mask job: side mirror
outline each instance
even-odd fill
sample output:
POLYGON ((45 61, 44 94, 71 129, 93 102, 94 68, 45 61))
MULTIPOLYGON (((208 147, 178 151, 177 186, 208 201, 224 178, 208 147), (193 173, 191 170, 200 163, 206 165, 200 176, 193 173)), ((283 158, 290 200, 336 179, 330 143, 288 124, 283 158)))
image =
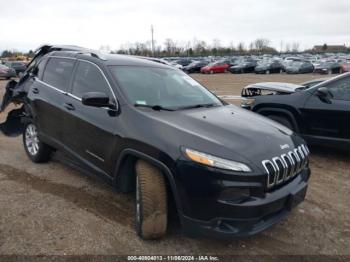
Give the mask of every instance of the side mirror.
POLYGON ((332 94, 327 87, 321 87, 317 89, 316 94, 321 100, 327 102, 327 103, 331 103, 330 99, 334 97, 333 96, 332 94))
POLYGON ((89 106, 98 107, 107 107, 112 109, 116 109, 116 105, 110 103, 110 99, 106 94, 99 92, 89 92, 82 95, 82 104, 89 106))

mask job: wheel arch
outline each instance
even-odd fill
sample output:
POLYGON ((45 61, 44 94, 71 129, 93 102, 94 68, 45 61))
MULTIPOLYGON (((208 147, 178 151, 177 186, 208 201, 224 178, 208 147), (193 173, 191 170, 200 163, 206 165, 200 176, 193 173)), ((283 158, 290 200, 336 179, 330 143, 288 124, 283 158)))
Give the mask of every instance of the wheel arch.
POLYGON ((135 187, 136 175, 135 165, 137 160, 144 160, 158 168, 164 176, 169 186, 170 190, 169 195, 170 193, 175 202, 176 208, 179 215, 182 214, 182 206, 179 197, 177 193, 177 188, 173 174, 169 167, 161 161, 152 156, 141 151, 133 148, 124 148, 121 152, 119 157, 117 161, 114 175, 113 180, 113 186, 119 191, 124 192, 128 192, 133 191, 134 187, 135 187))
POLYGON ((293 107, 287 106, 284 105, 283 108, 280 107, 276 105, 270 105, 268 106, 260 106, 254 109, 255 112, 265 116, 272 115, 282 116, 287 118, 291 123, 293 125, 294 129, 297 133, 300 133, 300 127, 299 114, 293 107))

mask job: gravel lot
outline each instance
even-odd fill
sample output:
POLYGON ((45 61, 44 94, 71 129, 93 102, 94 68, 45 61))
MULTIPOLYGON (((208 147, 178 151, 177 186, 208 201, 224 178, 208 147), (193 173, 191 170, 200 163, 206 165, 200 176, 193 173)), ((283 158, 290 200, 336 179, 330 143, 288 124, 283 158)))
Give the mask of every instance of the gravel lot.
MULTIPOLYGON (((0 135, 0 254, 69 254, 73 255, 90 254, 196 254, 200 255, 207 254, 225 255, 230 254, 256 255, 309 254, 350 255, 350 153, 318 148, 311 148, 312 153, 311 160, 312 176, 306 200, 297 208, 284 221, 259 235, 247 239, 224 241, 203 238, 193 239, 182 236, 177 222, 172 220, 168 235, 164 240, 147 242, 136 238, 133 227, 133 196, 116 193, 104 183, 94 177, 87 176, 66 164, 63 157, 58 154, 50 163, 37 165, 29 161, 23 149, 21 137, 11 138, 0 135)), ((220 75, 192 75, 198 80, 218 94, 239 95, 242 87, 250 83, 265 81, 280 81, 298 83, 321 76, 309 75, 240 75, 222 74, 220 75)), ((2 96, 6 82, 0 79, 0 95, 2 96)), ((4 121, 4 115, 0 115, 0 120, 4 121)))

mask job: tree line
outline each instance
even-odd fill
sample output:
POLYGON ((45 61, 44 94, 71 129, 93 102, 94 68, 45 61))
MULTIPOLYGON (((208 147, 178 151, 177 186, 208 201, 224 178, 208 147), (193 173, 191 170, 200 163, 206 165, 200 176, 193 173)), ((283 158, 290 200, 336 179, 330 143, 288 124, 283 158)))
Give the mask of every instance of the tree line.
MULTIPOLYGON (((142 56, 169 57, 170 56, 186 56, 190 57, 195 56, 221 56, 244 55, 276 54, 281 53, 297 53, 301 52, 299 42, 287 43, 282 42, 279 50, 271 46, 270 40, 265 38, 259 38, 248 44, 241 42, 235 45, 232 41, 227 45, 223 45, 219 39, 215 39, 210 43, 205 42, 207 41, 195 39, 191 41, 175 41, 168 37, 163 44, 158 44, 155 40, 152 46, 152 41, 127 43, 121 45, 119 49, 113 50, 107 45, 100 46, 100 51, 116 54, 124 54, 142 56)), ((19 59, 23 57, 33 58, 34 54, 32 50, 26 53, 20 52, 13 50, 4 50, 1 55, 2 58, 8 57, 17 58, 19 59)), ((306 52, 312 52, 312 50, 303 50, 306 52)), ((324 43, 325 51, 328 46, 324 43)))
POLYGON ((193 41, 175 41, 171 38, 167 38, 162 45, 154 43, 152 51, 152 41, 129 43, 122 44, 118 50, 110 50, 108 46, 102 46, 101 49, 112 53, 145 56, 167 57, 170 56, 217 56, 240 55, 246 55, 251 54, 255 55, 262 54, 276 54, 281 52, 295 53, 300 52, 300 46, 299 42, 289 43, 285 45, 283 50, 277 50, 271 46, 270 40, 263 38, 259 38, 247 45, 243 42, 240 42, 235 46, 232 41, 229 45, 222 45, 220 39, 214 39, 211 44, 203 40, 194 39, 193 41))

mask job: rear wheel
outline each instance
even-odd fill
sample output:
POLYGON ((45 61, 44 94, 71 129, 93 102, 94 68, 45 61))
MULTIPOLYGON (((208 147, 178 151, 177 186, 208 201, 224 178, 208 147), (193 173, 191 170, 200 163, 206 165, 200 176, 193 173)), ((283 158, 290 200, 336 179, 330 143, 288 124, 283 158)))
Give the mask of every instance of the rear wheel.
POLYGON ((149 240, 150 239, 159 239, 165 235, 167 227, 167 195, 165 181, 163 174, 156 168, 145 161, 139 160, 136 164, 136 172, 137 176, 136 181, 136 210, 135 214, 136 228, 137 233, 141 238, 149 240))
POLYGON ((33 162, 38 163, 46 162, 50 160, 52 152, 53 151, 51 147, 40 141, 38 135, 38 130, 35 124, 31 123, 28 123, 24 129, 23 134, 23 142, 25 150, 28 156, 33 162))
POLYGON ((267 117, 285 126, 294 131, 295 131, 295 129, 293 125, 290 121, 290 120, 283 116, 273 115, 268 115, 267 117))

